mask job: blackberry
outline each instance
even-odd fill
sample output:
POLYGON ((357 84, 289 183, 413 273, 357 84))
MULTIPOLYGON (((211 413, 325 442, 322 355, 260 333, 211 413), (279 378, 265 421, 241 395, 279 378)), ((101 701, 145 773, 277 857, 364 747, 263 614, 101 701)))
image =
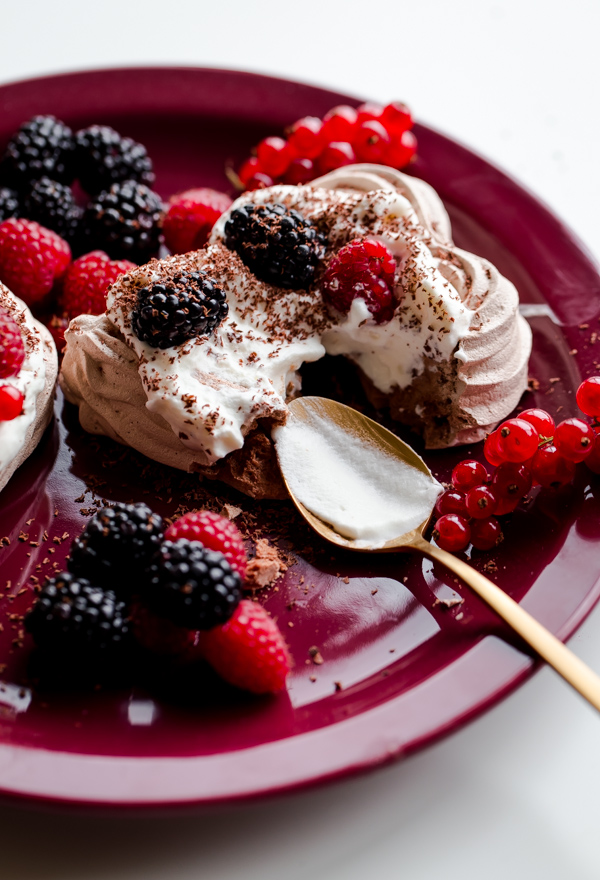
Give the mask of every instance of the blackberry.
POLYGON ((82 212, 75 202, 72 190, 69 186, 53 180, 47 177, 43 177, 33 183, 31 189, 24 199, 23 213, 28 219, 38 222, 43 226, 56 232, 62 237, 69 241, 75 237, 82 212))
POLYGON ((152 186, 155 179, 152 163, 144 146, 129 138, 123 137, 115 130, 107 126, 94 125, 75 133, 75 158, 76 174, 83 189, 93 195, 108 189, 115 183, 132 180, 152 186))
POLYGON ((163 532, 163 519, 143 503, 131 504, 116 503, 99 511, 91 518, 83 532, 72 544, 68 569, 74 574, 92 578, 98 583, 109 584, 117 593, 125 595, 134 592, 143 570, 147 567, 160 543, 163 532))
POLYGON ((231 617, 241 599, 241 580, 239 575, 230 565, 222 553, 205 548, 201 543, 181 538, 174 542, 168 541, 163 542, 149 570, 150 582, 145 599, 155 612, 176 624, 191 629, 206 630, 223 623, 231 617))
POLYGON ((26 188, 29 182, 45 176, 64 183, 70 183, 73 178, 73 165, 74 143, 72 131, 64 123, 52 116, 36 116, 23 124, 7 145, 2 162, 2 171, 12 185, 20 189, 26 188))
POLYGON ((6 187, 0 187, 0 223, 11 217, 18 217, 20 211, 19 198, 17 192, 6 187))
POLYGON ((126 645, 130 632, 130 622, 124 602, 118 600, 113 592, 94 585, 87 580, 65 572, 49 580, 43 587, 35 604, 25 617, 25 628, 33 637, 35 644, 42 649, 60 654, 94 655, 101 651, 113 651, 126 645))
POLYGON ((138 290, 138 304, 132 313, 132 329, 139 339, 161 349, 178 345, 196 336, 210 333, 229 313, 224 291, 202 273, 191 272, 175 276, 169 283, 161 283, 138 290))
POLYGON ((233 210, 225 225, 225 245, 237 252, 243 261, 259 279, 281 287, 303 289, 308 287, 314 279, 315 271, 325 252, 325 238, 311 222, 307 220, 296 210, 288 210, 281 204, 254 205, 249 204, 233 210))
POLYGON ((87 205, 82 222, 82 245, 84 250, 102 249, 113 259, 128 259, 137 263, 144 263, 157 252, 160 241, 163 212, 163 204, 159 195, 144 185, 131 180, 115 184, 107 191, 102 192, 87 205))

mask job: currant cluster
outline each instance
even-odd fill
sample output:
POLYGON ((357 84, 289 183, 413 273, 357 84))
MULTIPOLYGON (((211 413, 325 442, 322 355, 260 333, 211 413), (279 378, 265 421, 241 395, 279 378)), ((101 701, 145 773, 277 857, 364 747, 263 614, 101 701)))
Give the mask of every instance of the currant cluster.
POLYGON ((413 122, 410 110, 401 102, 393 102, 385 106, 372 103, 364 103, 356 109, 346 105, 333 107, 322 119, 312 116, 301 118, 286 130, 286 138, 270 137, 263 139, 239 170, 238 176, 246 191, 272 186, 276 181, 294 185, 307 183, 319 175, 356 162, 367 162, 387 165, 399 169, 409 164, 416 154, 417 142, 411 130, 413 122))

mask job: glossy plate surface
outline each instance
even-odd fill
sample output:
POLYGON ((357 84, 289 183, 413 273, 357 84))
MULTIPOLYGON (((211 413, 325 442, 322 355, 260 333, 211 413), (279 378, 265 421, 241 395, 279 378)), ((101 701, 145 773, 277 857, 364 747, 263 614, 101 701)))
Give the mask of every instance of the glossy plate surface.
MULTIPOLYGON (((296 664, 287 695, 255 700, 171 670, 164 680, 93 693, 32 689, 22 686, 30 652, 28 640, 20 647, 20 615, 30 603, 32 583, 61 565, 73 535, 81 531, 97 497, 113 500, 145 499, 162 513, 172 514, 183 500, 201 502, 204 491, 236 504, 240 498, 215 486, 198 491, 196 478, 150 465, 114 444, 86 436, 59 395, 55 421, 38 449, 1 495, 0 512, 0 580, 0 793, 48 801, 128 807, 208 803, 283 791, 368 768, 412 752, 457 727, 508 693, 534 668, 532 659, 482 603, 430 562, 409 556, 367 557, 338 553, 303 534, 288 504, 253 509, 259 528, 294 537, 302 557, 263 599, 287 636, 296 664), (315 666, 308 649, 317 646, 325 662, 315 666), (453 605, 457 588, 465 602, 453 605)), ((228 189, 223 165, 240 161, 263 135, 274 134, 301 115, 323 115, 334 103, 357 101, 317 88, 245 73, 191 69, 130 69, 81 73, 13 84, 0 88, 0 145, 34 113, 52 113, 77 128, 93 122, 109 124, 146 144, 156 165, 158 190, 164 197, 195 184, 228 189)), ((506 176, 459 145, 418 125, 419 159, 411 171, 436 187, 451 213, 456 243, 491 259, 516 284, 535 335, 531 370, 537 389, 523 400, 563 417, 576 414, 574 392, 581 378, 595 371, 600 285, 598 269, 570 234, 542 205, 506 176)), ((504 543, 495 554, 477 554, 473 561, 560 638, 568 638, 600 597, 600 522, 599 483, 581 466, 575 485, 557 495, 541 495, 506 521, 504 543)), ((434 474, 443 481, 467 449, 424 454, 434 474)), ((481 458, 481 443, 471 453, 481 458)))

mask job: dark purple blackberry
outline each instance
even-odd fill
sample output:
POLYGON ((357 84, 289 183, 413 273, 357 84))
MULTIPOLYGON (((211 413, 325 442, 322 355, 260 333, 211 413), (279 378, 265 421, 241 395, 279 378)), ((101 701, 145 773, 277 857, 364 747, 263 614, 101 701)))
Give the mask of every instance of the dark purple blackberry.
POLYGON ((112 259, 128 259, 139 264, 145 262, 159 250, 163 212, 163 204, 160 196, 142 184, 129 180, 122 183, 115 184, 107 191, 102 192, 88 204, 83 216, 81 228, 82 234, 80 241, 83 250, 103 249, 112 259))
POLYGON ((307 220, 296 210, 287 210, 283 205, 270 203, 263 205, 248 204, 234 210, 225 224, 225 245, 237 252, 243 261, 259 279, 284 288, 306 289, 313 281, 316 269, 325 252, 325 238, 311 222, 307 220))
POLYGON ((11 189, 4 187, 0 187, 0 223, 11 217, 18 217, 20 212, 19 198, 17 192, 11 189))
POLYGON ((25 628, 33 637, 35 644, 42 649, 55 653, 83 656, 96 654, 100 651, 112 651, 124 647, 129 640, 130 622, 124 602, 118 600, 113 592, 94 585, 84 578, 79 578, 69 573, 61 573, 43 586, 35 604, 25 617, 25 628))
POLYGON ((56 232, 68 241, 73 240, 82 214, 81 209, 76 205, 72 190, 69 186, 53 180, 47 177, 43 177, 34 182, 30 190, 24 198, 23 213, 26 218, 38 222, 43 226, 56 232))
POLYGON ((133 331, 139 339, 161 349, 181 344, 194 337, 209 333, 228 315, 228 306, 225 293, 210 279, 198 271, 176 276, 167 283, 161 283, 140 289, 138 293, 138 303, 131 316, 133 331))
POLYGON ((223 623, 230 618, 241 599, 241 579, 222 553, 205 548, 201 543, 181 538, 174 542, 168 541, 163 542, 149 570, 150 583, 145 597, 152 610, 178 625, 192 629, 206 630, 223 623))
POLYGON ((162 518, 143 503, 130 504, 117 503, 99 511, 91 518, 83 532, 72 544, 68 566, 71 573, 92 579, 96 582, 109 585, 119 594, 128 595, 136 591, 143 571, 150 562, 161 541, 164 528, 162 518))
POLYGON ((74 141, 71 129, 53 116, 35 116, 21 126, 17 133, 12 137, 7 146, 2 161, 2 171, 4 179, 10 181, 11 186, 20 189, 26 188, 31 181, 45 176, 64 183, 70 183, 73 179, 73 167, 74 141))
POLYGON ((75 133, 75 154, 76 174, 83 189, 92 195, 108 189, 114 184, 128 180, 134 180, 152 187, 155 179, 152 164, 145 147, 129 138, 123 137, 115 130, 107 126, 94 125, 75 133))

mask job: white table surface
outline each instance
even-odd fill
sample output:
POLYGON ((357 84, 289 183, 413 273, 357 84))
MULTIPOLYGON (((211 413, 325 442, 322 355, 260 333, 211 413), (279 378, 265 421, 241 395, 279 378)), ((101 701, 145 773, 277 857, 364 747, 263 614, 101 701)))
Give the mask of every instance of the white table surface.
MULTIPOLYGON (((199 877, 222 880, 405 878, 409 880, 505 880, 590 880, 600 878, 600 718, 550 671, 544 669, 506 700, 466 728, 407 761, 350 781, 284 798, 209 813, 136 819, 67 816, 12 807, 0 808, 0 877, 10 880, 185 880, 199 877)), ((157 63, 238 68, 288 76, 378 100, 404 99, 419 119, 479 151, 526 185, 574 229, 586 246, 600 259, 600 160, 599 64, 600 4, 598 0, 536 3, 531 0, 416 0, 412 3, 305 0, 294 5, 276 0, 212 2, 177 0, 105 0, 101 3, 5 1, 1 6, 0 82, 54 72, 95 67, 157 63)), ((595 610, 570 643, 584 660, 600 671, 600 609, 595 610)))

